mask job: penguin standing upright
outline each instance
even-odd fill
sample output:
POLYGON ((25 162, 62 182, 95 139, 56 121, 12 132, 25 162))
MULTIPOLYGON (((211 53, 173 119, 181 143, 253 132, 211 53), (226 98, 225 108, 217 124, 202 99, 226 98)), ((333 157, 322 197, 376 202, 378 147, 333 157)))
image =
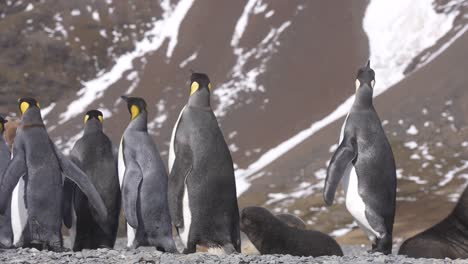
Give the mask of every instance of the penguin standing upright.
MULTIPOLYGON (((63 250, 63 242, 61 234, 62 214, 62 194, 63 182, 62 173, 78 185, 84 192, 90 201, 93 214, 97 214, 101 224, 107 221, 107 210, 99 194, 86 174, 60 152, 56 148, 50 139, 44 125, 41 115, 38 102, 31 98, 23 98, 18 101, 22 117, 21 126, 18 127, 13 147, 13 155, 3 176, 0 185, 0 213, 4 213, 8 205, 9 198, 13 190, 21 178, 24 184, 17 189, 15 201, 21 201, 24 206, 19 209, 14 207, 20 205, 12 202, 12 217, 14 208, 17 211, 28 210, 22 214, 27 216, 24 222, 20 222, 20 227, 13 231, 22 233, 13 235, 22 239, 20 246, 27 247, 34 247, 59 251, 63 250)), ((108 231, 106 226, 102 225, 103 230, 108 231)))
POLYGON ((327 205, 332 205, 338 184, 342 180, 346 203, 346 207, 359 225, 367 234, 372 243, 372 252, 381 252, 385 254, 390 254, 392 249, 392 235, 395 211, 396 197, 396 174, 395 163, 392 150, 381 124, 380 120, 373 106, 373 89, 375 82, 375 73, 370 67, 370 62, 357 72, 355 101, 344 122, 341 132, 339 145, 332 158, 328 168, 323 196, 327 205))
POLYGON ((173 253, 177 251, 172 235, 171 218, 169 212, 167 194, 168 179, 166 170, 157 148, 147 130, 147 114, 146 103, 142 98, 121 96, 126 103, 131 116, 131 120, 122 137, 118 153, 119 180, 122 194, 124 214, 127 221, 127 246, 135 248, 139 246, 154 246, 161 251, 173 253))
POLYGON ((86 113, 84 121, 85 124, 83 137, 76 142, 70 154, 70 159, 88 175, 101 196, 105 204, 108 211, 108 220, 106 223, 112 233, 107 233, 102 230, 92 213, 87 198, 79 188, 70 180, 66 179, 64 184, 65 208, 64 217, 66 226, 71 229, 72 248, 75 252, 84 249, 94 249, 103 247, 108 248, 113 248, 115 243, 117 232, 120 207, 120 191, 116 160, 113 153, 112 143, 103 130, 103 113, 97 110, 91 110, 86 113))
POLYGON ((236 194, 236 186, 232 158, 229 150, 210 104, 210 95, 212 86, 207 75, 200 73, 192 73, 191 78, 191 90, 187 105, 182 110, 172 132, 169 156, 169 203, 173 222, 185 246, 184 253, 195 253, 197 245, 208 247, 209 251, 220 247, 227 253, 240 252, 239 212, 236 194))
MULTIPOLYGON (((13 233, 11 223, 11 202, 8 202, 8 206, 4 215, 0 215, 0 248, 9 248, 12 246, 13 238, 13 233)), ((7 120, 0 116, 0 179, 7 167, 11 157, 10 150, 6 143, 4 139, 5 124, 7 120)), ((8 198, 11 200, 11 197, 8 198)))

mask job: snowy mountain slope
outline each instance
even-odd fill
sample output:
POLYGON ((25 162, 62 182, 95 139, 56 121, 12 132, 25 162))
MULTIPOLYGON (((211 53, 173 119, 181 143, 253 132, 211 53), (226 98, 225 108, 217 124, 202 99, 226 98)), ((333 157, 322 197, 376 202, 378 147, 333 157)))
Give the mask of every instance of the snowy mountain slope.
MULTIPOLYGON (((453 98, 464 98, 462 87, 468 83, 458 70, 466 53, 460 46, 467 34, 467 1, 378 1, 349 1, 338 3, 331 1, 267 1, 263 0, 229 1, 162 0, 158 1, 84 1, 74 2, 57 0, 53 3, 46 1, 10 1, 0 4, 0 34, 0 45, 7 48, 0 52, 1 67, 0 80, 3 104, 1 111, 16 112, 15 98, 26 95, 37 96, 44 107, 43 111, 51 137, 66 153, 81 135, 83 114, 90 108, 98 108, 105 113, 105 130, 116 144, 129 120, 127 109, 118 97, 123 94, 142 96, 147 100, 150 113, 149 128, 163 156, 167 157, 168 143, 173 124, 188 97, 188 79, 191 69, 208 73, 214 85, 213 105, 236 164, 237 185, 241 206, 259 204, 276 210, 296 213, 317 229, 342 236, 343 241, 356 242, 365 241, 359 233, 349 231, 354 225, 341 203, 330 209, 324 208, 320 193, 325 175, 326 164, 335 146, 342 119, 351 105, 355 72, 369 58, 377 73, 376 104, 398 158, 401 210, 408 213, 430 188, 447 199, 428 196, 437 205, 448 206, 456 197, 465 167, 462 137, 465 125, 458 112, 466 109, 453 98), (16 32, 29 32, 12 43, 9 36, 16 32), (424 136, 425 128, 430 131, 440 129, 441 134, 424 136), (420 99, 437 95, 439 100, 429 103, 420 99), (459 156, 437 162, 454 151, 459 156), (449 53, 455 59, 450 62, 440 60, 449 53), (425 90, 429 83, 434 91, 425 90), (450 140, 450 150, 444 149, 450 140)), ((416 229, 398 223, 400 237, 416 229)), ((444 210, 428 218, 426 224, 440 216, 444 210)))

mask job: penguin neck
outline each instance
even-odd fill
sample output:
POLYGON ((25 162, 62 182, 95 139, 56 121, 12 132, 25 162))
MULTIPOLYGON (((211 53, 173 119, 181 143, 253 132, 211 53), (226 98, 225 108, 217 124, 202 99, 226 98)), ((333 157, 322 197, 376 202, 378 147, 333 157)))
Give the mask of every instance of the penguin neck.
POLYGON ((198 108, 207 109, 211 109, 210 98, 210 94, 207 89, 203 89, 199 91, 198 91, 189 97, 188 104, 188 106, 198 108))
POLYGON ((367 85, 364 85, 359 88, 358 89, 355 96, 355 100, 353 106, 353 108, 366 108, 373 107, 373 93, 372 88, 367 85))
POLYGON ((22 125, 24 126, 39 125, 43 125, 43 120, 39 109, 34 107, 27 110, 25 114, 23 114, 21 121, 22 125))
POLYGON ((102 131, 102 123, 99 121, 93 118, 93 119, 87 121, 84 128, 84 135, 85 135, 102 131))
POLYGON ((133 130, 147 132, 147 113, 146 111, 142 111, 139 115, 132 120, 127 128, 131 130, 133 130))

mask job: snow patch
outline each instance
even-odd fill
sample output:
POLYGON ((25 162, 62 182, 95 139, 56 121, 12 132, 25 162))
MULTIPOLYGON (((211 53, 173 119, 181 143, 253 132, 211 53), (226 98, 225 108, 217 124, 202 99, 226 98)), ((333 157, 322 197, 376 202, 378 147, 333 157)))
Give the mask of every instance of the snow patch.
MULTIPOLYGON (((382 1, 372 0, 368 5, 363 22, 363 27, 369 38, 371 67, 376 71, 377 81, 374 90, 374 98, 404 78, 403 72, 415 56, 427 48, 432 46, 452 28, 456 13, 445 14, 435 12, 431 1, 422 0, 408 1, 404 0, 388 1, 382 1)), ((259 171, 323 128, 347 114, 354 101, 354 94, 328 115, 292 137, 267 151, 256 161, 252 163, 245 169, 236 169, 236 178, 245 179, 259 171)), ((247 7, 253 8, 254 0, 250 0, 243 12, 251 13, 247 7)), ((232 40, 231 45, 235 46, 242 34, 238 34, 232 40)), ((238 29, 243 29, 247 23, 246 17, 240 25, 238 29)), ((425 155, 426 159, 434 158, 429 155, 425 155)), ((243 34, 243 30, 238 30, 243 34)))
POLYGON ((413 141, 409 141, 411 142, 407 142, 403 145, 406 147, 410 149, 414 149, 418 147, 418 146, 417 142, 413 141))
POLYGON ((356 222, 353 221, 353 222, 347 225, 343 228, 338 229, 333 231, 334 232, 329 233, 330 236, 335 237, 340 237, 345 235, 352 231, 354 228, 358 226, 356 222))
POLYGON ((468 169, 468 161, 464 160, 462 161, 462 165, 453 169, 446 173, 443 180, 438 183, 439 186, 441 187, 446 185, 453 180, 456 175, 465 170, 468 169))
POLYGON ((417 135, 418 133, 418 132, 417 128, 413 125, 411 125, 406 132, 407 134, 412 135, 417 135))
POLYGON ((179 64, 180 69, 181 68, 184 68, 189 63, 197 58, 198 54, 198 52, 194 52, 194 53, 179 64))
POLYGON ((232 40, 231 41, 231 46, 234 47, 238 46, 240 40, 247 26, 249 16, 252 11, 254 7, 259 1, 257 0, 249 0, 245 6, 243 11, 239 19, 236 24, 232 40))
POLYGON ((98 12, 96 11, 95 10, 92 14, 92 17, 94 20, 99 22, 100 21, 100 17, 98 12))
POLYGON ((81 14, 80 10, 76 9, 75 9, 73 10, 72 10, 70 14, 72 15, 70 16, 79 16, 81 14))
POLYGON ((29 3, 26 8, 25 11, 28 12, 33 10, 34 9, 34 5, 30 3, 29 3))
POLYGON ((169 0, 165 0, 160 4, 165 7, 162 19, 154 21, 152 29, 145 33, 145 37, 140 41, 135 44, 135 50, 119 57, 116 61, 112 69, 107 72, 98 74, 96 78, 82 83, 83 87, 77 93, 77 99, 69 104, 67 110, 61 114, 59 124, 62 124, 78 115, 92 103, 103 96, 104 92, 113 84, 117 81, 122 78, 123 73, 133 68, 133 60, 150 52, 156 51, 161 47, 165 40, 169 40, 168 50, 167 48, 166 56, 170 58, 177 43, 177 39, 180 25, 184 19, 188 11, 193 4, 193 0, 181 0, 173 8, 170 4, 169 0))
POLYGON ((48 106, 44 108, 41 109, 41 115, 44 120, 46 116, 55 108, 56 104, 55 102, 53 103, 52 103, 48 106))

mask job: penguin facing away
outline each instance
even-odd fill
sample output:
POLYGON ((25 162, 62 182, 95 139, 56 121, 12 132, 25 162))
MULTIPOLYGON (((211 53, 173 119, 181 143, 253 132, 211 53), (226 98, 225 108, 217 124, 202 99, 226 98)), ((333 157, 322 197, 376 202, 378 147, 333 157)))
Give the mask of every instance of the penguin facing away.
POLYGON ((394 157, 392 150, 373 105, 373 89, 375 82, 375 73, 370 67, 370 62, 357 72, 355 100, 346 118, 341 131, 339 145, 332 158, 327 171, 323 196, 327 205, 332 205, 338 184, 341 180, 345 194, 346 207, 358 224, 367 234, 372 243, 372 252, 381 252, 385 254, 390 254, 392 249, 392 235, 395 211, 396 197, 396 173, 394 157))
POLYGON ((97 110, 91 110, 86 113, 84 121, 84 134, 75 144, 70 154, 70 159, 91 178, 90 179, 100 194, 107 208, 109 217, 106 223, 109 227, 111 233, 107 233, 102 230, 97 221, 92 214, 88 200, 81 190, 71 180, 66 179, 64 183, 64 222, 67 227, 71 229, 72 250, 79 251, 83 249, 109 248, 113 248, 115 243, 117 233, 120 208, 120 191, 116 160, 113 153, 112 143, 103 130, 103 113, 97 110))
POLYGON ((122 195, 124 213, 127 223, 127 247, 154 246, 161 251, 175 253, 177 250, 172 235, 171 217, 169 212, 167 195, 168 179, 166 170, 157 148, 147 130, 147 114, 146 103, 142 98, 121 96, 126 103, 132 119, 123 134, 119 149, 118 169, 119 173, 119 179, 122 195))
POLYGON ((194 72, 191 76, 190 95, 187 105, 183 108, 173 130, 171 139, 168 164, 170 173, 169 180, 169 202, 172 220, 185 247, 184 253, 195 253, 197 245, 208 247, 208 251, 215 251, 221 247, 227 254, 241 251, 240 243, 239 214, 236 193, 236 186, 231 155, 210 104, 210 95, 212 87, 208 75, 194 72))
MULTIPOLYGON (((4 215, 0 215, 0 248, 8 248, 12 247, 13 239, 13 234, 11 222, 11 202, 8 202, 8 206, 4 215)), ((0 183, 1 181, 1 177, 6 169, 10 160, 11 156, 10 150, 7 144, 4 139, 5 124, 7 120, 0 116, 0 183)), ((11 197, 8 198, 11 200, 11 197)))
POLYGON ((20 226, 13 228, 15 237, 19 237, 19 246, 59 251, 63 250, 63 242, 61 234, 62 214, 62 194, 63 182, 62 173, 78 185, 88 198, 92 207, 92 213, 96 215, 103 229, 108 231, 106 226, 102 224, 107 220, 107 210, 99 194, 85 173, 59 151, 50 140, 42 119, 38 102, 31 98, 23 98, 18 101, 23 123, 18 128, 13 147, 13 155, 0 184, 0 213, 4 213, 8 205, 9 197, 20 179, 24 180, 22 186, 15 188, 20 191, 15 199, 25 206, 21 208, 14 208, 18 203, 12 203, 12 214, 19 211, 23 216, 27 216, 24 222, 12 224, 20 226))

